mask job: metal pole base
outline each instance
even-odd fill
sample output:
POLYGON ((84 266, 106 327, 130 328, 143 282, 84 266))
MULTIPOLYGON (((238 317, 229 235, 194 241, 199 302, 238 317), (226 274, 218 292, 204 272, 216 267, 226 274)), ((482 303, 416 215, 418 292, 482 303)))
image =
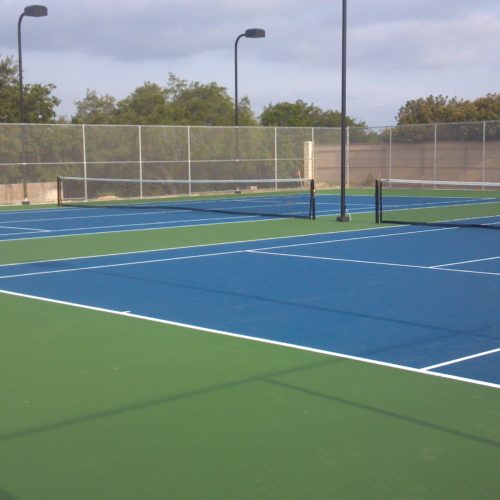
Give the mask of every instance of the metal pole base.
POLYGON ((22 202, 23 205, 29 205, 30 203, 30 202, 26 197, 22 202))
POLYGON ((339 222, 349 222, 351 221, 351 217, 350 214, 346 214, 344 215, 338 216, 336 220, 339 222))

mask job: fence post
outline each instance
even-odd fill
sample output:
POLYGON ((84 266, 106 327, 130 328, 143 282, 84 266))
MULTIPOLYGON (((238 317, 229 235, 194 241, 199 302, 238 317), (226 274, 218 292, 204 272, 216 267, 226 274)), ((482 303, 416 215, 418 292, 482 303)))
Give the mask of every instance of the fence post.
POLYGON ((389 167, 388 178, 391 179, 392 179, 392 128, 393 127, 389 128, 389 167))
POLYGON ((274 127, 274 167, 275 185, 275 189, 277 192, 278 188, 278 166, 277 145, 277 127, 274 127))
POLYGON ((437 179, 437 123, 434 123, 434 147, 433 168, 433 180, 436 181, 437 179))
POLYGON ((190 196, 192 193, 192 186, 191 179, 192 181, 191 164, 191 138, 190 134, 191 130, 190 126, 187 126, 187 135, 188 157, 188 192, 190 196))
POLYGON ((86 131, 85 124, 83 124, 82 127, 82 137, 83 159, 83 166, 84 188, 84 193, 85 201, 88 201, 88 191, 87 170, 86 145, 86 131))
MULTIPOLYGON (((316 174, 315 171, 315 130, 313 126, 311 129, 311 143, 312 141, 311 148, 311 170, 310 179, 314 179, 316 174)), ((306 177, 305 172, 304 173, 304 177, 306 177)))
POLYGON ((484 189, 484 184, 486 180, 485 172, 486 166, 486 121, 483 121, 483 129, 482 160, 482 173, 483 191, 484 189))
POLYGON ((346 186, 350 188, 350 128, 348 125, 346 128, 346 186))
POLYGON ((143 196, 143 173, 142 152, 142 128, 140 124, 138 127, 138 136, 139 158, 139 173, 140 197, 142 200, 143 196))

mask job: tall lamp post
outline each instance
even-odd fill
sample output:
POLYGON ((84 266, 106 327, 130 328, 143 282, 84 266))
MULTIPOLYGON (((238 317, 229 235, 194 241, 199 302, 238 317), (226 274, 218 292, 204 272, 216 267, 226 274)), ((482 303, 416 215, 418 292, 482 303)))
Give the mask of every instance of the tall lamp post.
POLYGON ((342 71, 341 94, 341 187, 340 214, 337 218, 337 221, 342 222, 348 222, 351 220, 350 216, 347 212, 346 199, 346 142, 347 138, 346 121, 346 67, 347 29, 347 0, 342 0, 342 71))
MULTIPOLYGON (((20 16, 18 22, 18 53, 19 75, 19 109, 20 123, 22 124, 26 122, 24 108, 24 98, 23 75, 22 63, 21 28, 21 24, 24 17, 43 17, 48 15, 48 10, 46 6, 40 5, 33 5, 25 7, 24 11, 20 16)), ((26 169, 24 143, 24 139, 22 136, 21 141, 22 154, 23 172, 23 195, 24 197, 23 204, 29 204, 27 192, 26 169)), ((24 129, 21 124, 22 130, 24 129)))
POLYGON ((238 72, 237 53, 237 49, 239 40, 243 37, 250 38, 265 38, 265 30, 258 28, 252 28, 247 30, 236 38, 234 49, 235 71, 235 126, 239 126, 238 119, 238 72))

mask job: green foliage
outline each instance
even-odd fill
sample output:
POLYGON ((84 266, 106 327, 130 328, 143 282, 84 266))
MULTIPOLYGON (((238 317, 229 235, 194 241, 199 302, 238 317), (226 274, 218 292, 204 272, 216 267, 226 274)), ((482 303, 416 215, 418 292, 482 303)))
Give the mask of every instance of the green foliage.
POLYGON ((484 97, 479 98, 474 101, 481 119, 486 120, 500 120, 500 93, 495 94, 491 93, 484 97))
MULTIPOLYGON (((0 58, 0 122, 11 123, 16 123, 20 121, 19 110, 19 69, 17 63, 15 63, 13 57, 7 56, 4 58, 0 58)), ((56 87, 52 84, 43 85, 39 84, 28 84, 24 86, 24 102, 25 116, 28 123, 51 123, 55 122, 56 116, 55 108, 60 104, 60 100, 52 94, 56 87)))
MULTIPOLYGON (((483 121, 491 121, 500 120, 500 93, 492 93, 472 101, 455 98, 450 98, 440 95, 408 101, 399 111, 397 118, 399 127, 394 130, 393 138, 402 142, 422 142, 434 140, 434 127, 429 124, 439 123, 436 131, 438 140, 483 141, 483 121), (428 124, 427 128, 423 124, 428 124)), ((500 139, 500 127, 496 124, 488 124, 485 130, 486 139, 500 139)))
POLYGON ((117 122, 123 124, 152 125, 165 125, 171 123, 172 115, 172 111, 167 100, 169 90, 161 88, 158 84, 146 82, 140 87, 136 88, 134 92, 124 99, 118 102, 117 109, 117 122))
POLYGON ((111 124, 117 122, 117 107, 115 98, 106 94, 104 96, 100 96, 93 90, 88 89, 84 99, 80 101, 75 101, 77 112, 72 118, 72 123, 81 124, 111 124))
POLYGON ((60 104, 60 100, 52 94, 56 87, 55 85, 51 84, 44 85, 38 84, 27 84, 24 89, 24 100, 25 118, 28 123, 55 123, 56 115, 55 109, 60 104))
POLYGON ((401 107, 397 115, 398 125, 432 123, 446 123, 491 120, 500 120, 500 93, 492 93, 472 101, 460 99, 456 97, 450 98, 441 95, 435 96, 431 95, 426 98, 421 98, 414 100, 407 101, 405 105, 401 107))
MULTIPOLYGON (((270 104, 264 108, 264 110, 260 116, 260 121, 261 125, 266 126, 294 127, 339 127, 341 124, 341 112, 330 110, 323 110, 313 104, 308 104, 302 100, 298 100, 294 103, 286 102, 281 102, 274 105, 270 104)), ((346 117, 347 126, 364 126, 363 122, 356 122, 352 117, 346 117)))
POLYGON ((18 68, 12 57, 7 56, 6 58, 0 60, 0 122, 13 122, 18 120, 19 114, 19 97, 18 74, 18 68))
MULTIPOLYGON (((195 82, 190 83, 171 74, 165 87, 147 81, 122 100, 117 102, 114 98, 108 95, 100 96, 93 90, 88 90, 85 99, 76 102, 77 111, 72 119, 72 123, 101 124, 173 125, 230 126, 234 124, 234 104, 226 89, 213 82, 206 84, 195 82)), ((240 125, 257 125, 248 98, 244 97, 240 102, 240 125)))
MULTIPOLYGON (((187 81, 178 79, 175 75, 170 74, 167 90, 172 110, 172 124, 183 125, 226 126, 234 126, 234 101, 229 95, 226 88, 220 86, 216 83, 202 84, 198 82, 187 83, 187 81)), ((248 98, 244 97, 239 104, 239 125, 258 125, 252 111, 248 98)))

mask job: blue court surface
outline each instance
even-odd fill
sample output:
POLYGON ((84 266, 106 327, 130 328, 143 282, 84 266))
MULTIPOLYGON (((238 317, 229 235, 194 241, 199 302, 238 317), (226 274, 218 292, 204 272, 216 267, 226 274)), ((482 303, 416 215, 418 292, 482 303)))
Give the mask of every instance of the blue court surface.
MULTIPOLYGON (((279 343, 406 369, 500 387, 500 248, 498 231, 473 228, 429 228, 402 226, 254 241, 0 266, 0 291, 163 322, 183 325, 220 334, 242 336, 266 342, 279 343)), ((41 232, 45 216, 48 229, 53 210, 2 213, 2 225, 23 226, 33 212, 38 219, 35 225, 41 232)), ((80 209, 66 211, 58 226, 75 224, 74 216, 81 228, 90 218, 80 209)))

